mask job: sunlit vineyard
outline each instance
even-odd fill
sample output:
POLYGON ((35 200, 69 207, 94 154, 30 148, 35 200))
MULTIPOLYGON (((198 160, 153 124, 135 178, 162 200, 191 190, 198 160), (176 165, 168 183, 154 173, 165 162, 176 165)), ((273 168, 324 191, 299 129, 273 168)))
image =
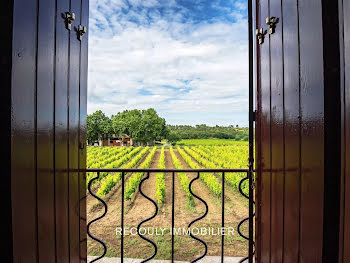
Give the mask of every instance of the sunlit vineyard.
MULTIPOLYGON (((92 146, 87 148, 87 168, 133 168, 186 169, 224 169, 247 168, 248 152, 248 144, 241 142, 231 145, 212 145, 212 140, 203 145, 193 145, 130 147, 96 147, 92 146)), ((140 181, 147 176, 142 172, 124 173, 124 200, 122 200, 122 174, 101 172, 99 177, 91 186, 92 191, 105 200, 108 206, 108 212, 104 219, 95 224, 92 231, 100 238, 107 241, 109 257, 119 257, 120 240, 114 236, 115 227, 121 224, 120 214, 121 204, 125 203, 125 225, 129 227, 135 227, 143 220, 151 216, 155 208, 150 201, 143 197, 139 190, 140 181)), ((155 173, 151 172, 148 179, 143 183, 142 192, 158 204, 158 212, 156 217, 148 223, 147 227, 171 229, 171 211, 175 207, 175 223, 177 227, 187 227, 190 221, 202 215, 205 211, 205 206, 192 195, 189 189, 189 184, 198 174, 193 172, 155 173)), ((207 202, 208 208, 208 215, 197 224, 207 227, 219 227, 221 222, 223 173, 200 173, 199 180, 193 183, 192 188, 193 192, 207 202)), ((240 221, 248 215, 248 202, 238 191, 239 182, 246 175, 242 173, 225 173, 225 200, 226 216, 225 225, 235 228, 240 221)), ((189 237, 180 237, 175 239, 175 246, 183 249, 176 249, 175 257, 184 260, 191 260, 199 253, 197 244, 189 237)), ((135 236, 125 238, 125 256, 131 258, 143 258, 145 251, 153 251, 143 240, 135 236)), ((233 256, 245 256, 248 243, 236 233, 231 237, 226 237, 226 254, 233 256)), ((171 238, 167 233, 156 239, 159 250, 156 259, 170 259, 171 238)), ((94 198, 88 194, 87 199, 87 207, 88 221, 101 215, 103 206, 94 198)), ((220 250, 221 240, 219 236, 209 236, 203 236, 208 245, 209 255, 217 255, 220 250)), ((101 247, 88 238, 88 251, 90 255, 101 255, 101 247)), ((87 182, 96 177, 97 173, 87 173, 87 182)), ((247 183, 243 184, 244 191, 248 192, 247 183)))
MULTIPOLYGON (((88 147, 87 152, 87 168, 150 168, 151 163, 157 162, 153 168, 171 168, 166 166, 165 159, 166 154, 170 155, 173 168, 178 169, 184 169, 182 162, 186 163, 187 168, 194 169, 206 168, 210 169, 223 168, 229 169, 238 168, 247 168, 248 146, 243 144, 238 143, 237 145, 223 146, 194 146, 158 147, 88 147), (159 155, 158 160, 154 160, 157 151, 159 155)), ((98 196, 103 198, 111 192, 121 181, 121 173, 109 173, 101 172, 99 179, 93 184, 98 196)), ((206 187, 219 198, 221 194, 222 173, 201 173, 200 178, 206 187)), ((134 173, 126 176, 126 189, 125 196, 127 200, 131 199, 136 191, 145 173, 134 173)), ((161 204, 166 194, 165 183, 167 176, 163 173, 159 173, 156 180, 157 202, 161 204)), ((193 198, 188 189, 190 178, 186 173, 177 173, 181 187, 186 194, 190 203, 193 203, 193 198)), ((245 175, 241 173, 226 173, 225 178, 226 182, 236 191, 240 181, 245 175)), ((90 172, 87 176, 87 182, 97 175, 90 172)))

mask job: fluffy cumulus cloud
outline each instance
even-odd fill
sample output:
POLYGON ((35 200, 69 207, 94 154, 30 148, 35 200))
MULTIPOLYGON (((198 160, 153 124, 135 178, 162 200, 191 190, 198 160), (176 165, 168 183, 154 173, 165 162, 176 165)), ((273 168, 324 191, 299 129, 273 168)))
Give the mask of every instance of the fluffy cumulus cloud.
POLYGON ((247 125, 248 93, 248 54, 246 8, 245 2, 236 0, 90 0, 89 73, 88 113, 101 109, 110 115, 126 109, 142 109, 153 107, 171 124, 192 124, 227 125, 234 124, 247 125))

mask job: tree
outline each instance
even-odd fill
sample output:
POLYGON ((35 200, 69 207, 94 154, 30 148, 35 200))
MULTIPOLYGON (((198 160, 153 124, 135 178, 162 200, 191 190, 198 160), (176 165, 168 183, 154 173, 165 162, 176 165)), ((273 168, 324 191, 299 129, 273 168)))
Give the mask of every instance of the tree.
POLYGON ((142 118, 141 125, 142 129, 140 130, 139 137, 138 139, 143 143, 145 143, 157 140, 161 140, 165 135, 166 123, 165 119, 162 118, 158 116, 157 112, 152 108, 145 110, 142 111, 142 118))
POLYGON ((135 142, 145 144, 156 140, 160 140, 166 137, 169 132, 167 128, 165 119, 161 118, 154 109, 150 108, 150 109, 139 111, 141 110, 127 110, 120 113, 112 117, 112 122, 113 130, 117 135, 121 137, 128 136, 132 137, 135 142))
POLYGON ((97 140, 98 140, 98 132, 97 127, 94 123, 93 117, 90 115, 88 115, 87 118, 87 137, 88 143, 92 143, 97 140))
POLYGON ((107 116, 100 110, 99 110, 90 115, 87 116, 87 138, 89 143, 96 141, 100 139, 108 139, 111 135, 113 131, 112 130, 112 123, 111 119, 107 116))
POLYGON ((113 132, 120 137, 130 136, 134 139, 136 138, 140 128, 142 116, 139 110, 127 110, 125 111, 116 115, 112 116, 112 122, 113 132))
POLYGON ((177 142, 181 140, 181 138, 179 134, 177 132, 171 131, 168 136, 167 138, 169 143, 173 145, 176 145, 177 142))

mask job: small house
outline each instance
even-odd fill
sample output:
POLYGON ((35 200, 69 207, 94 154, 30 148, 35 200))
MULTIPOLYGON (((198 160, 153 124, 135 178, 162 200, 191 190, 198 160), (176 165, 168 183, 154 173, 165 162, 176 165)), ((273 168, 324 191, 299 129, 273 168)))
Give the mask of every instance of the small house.
POLYGON ((114 137, 110 139, 109 138, 109 142, 108 146, 126 146, 128 147, 133 145, 133 142, 131 137, 127 136, 128 137, 114 137))

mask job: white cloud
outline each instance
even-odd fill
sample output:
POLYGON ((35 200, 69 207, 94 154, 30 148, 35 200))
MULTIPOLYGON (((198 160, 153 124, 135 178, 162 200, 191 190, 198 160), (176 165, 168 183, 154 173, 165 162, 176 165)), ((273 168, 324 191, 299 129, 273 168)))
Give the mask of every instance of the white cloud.
MULTIPOLYGON (((121 10, 128 5, 126 0, 98 0, 94 0, 91 5, 91 10, 89 52, 89 70, 88 113, 101 109, 109 115, 114 114, 125 109, 154 107, 170 123, 191 123, 226 124, 237 123, 241 125, 247 125, 246 117, 248 90, 248 63, 246 21, 241 15, 235 13, 235 23, 222 22, 212 23, 193 23, 189 21, 181 23, 185 9, 173 14, 172 19, 165 19, 155 10, 147 13, 140 11, 133 10, 124 15, 121 10)), ((129 4, 133 6, 144 7, 157 6, 161 3, 156 0, 128 0, 129 4)), ((169 6, 174 5, 175 1, 166 1, 169 6)), ((174 12, 169 9, 168 13, 174 12)))

